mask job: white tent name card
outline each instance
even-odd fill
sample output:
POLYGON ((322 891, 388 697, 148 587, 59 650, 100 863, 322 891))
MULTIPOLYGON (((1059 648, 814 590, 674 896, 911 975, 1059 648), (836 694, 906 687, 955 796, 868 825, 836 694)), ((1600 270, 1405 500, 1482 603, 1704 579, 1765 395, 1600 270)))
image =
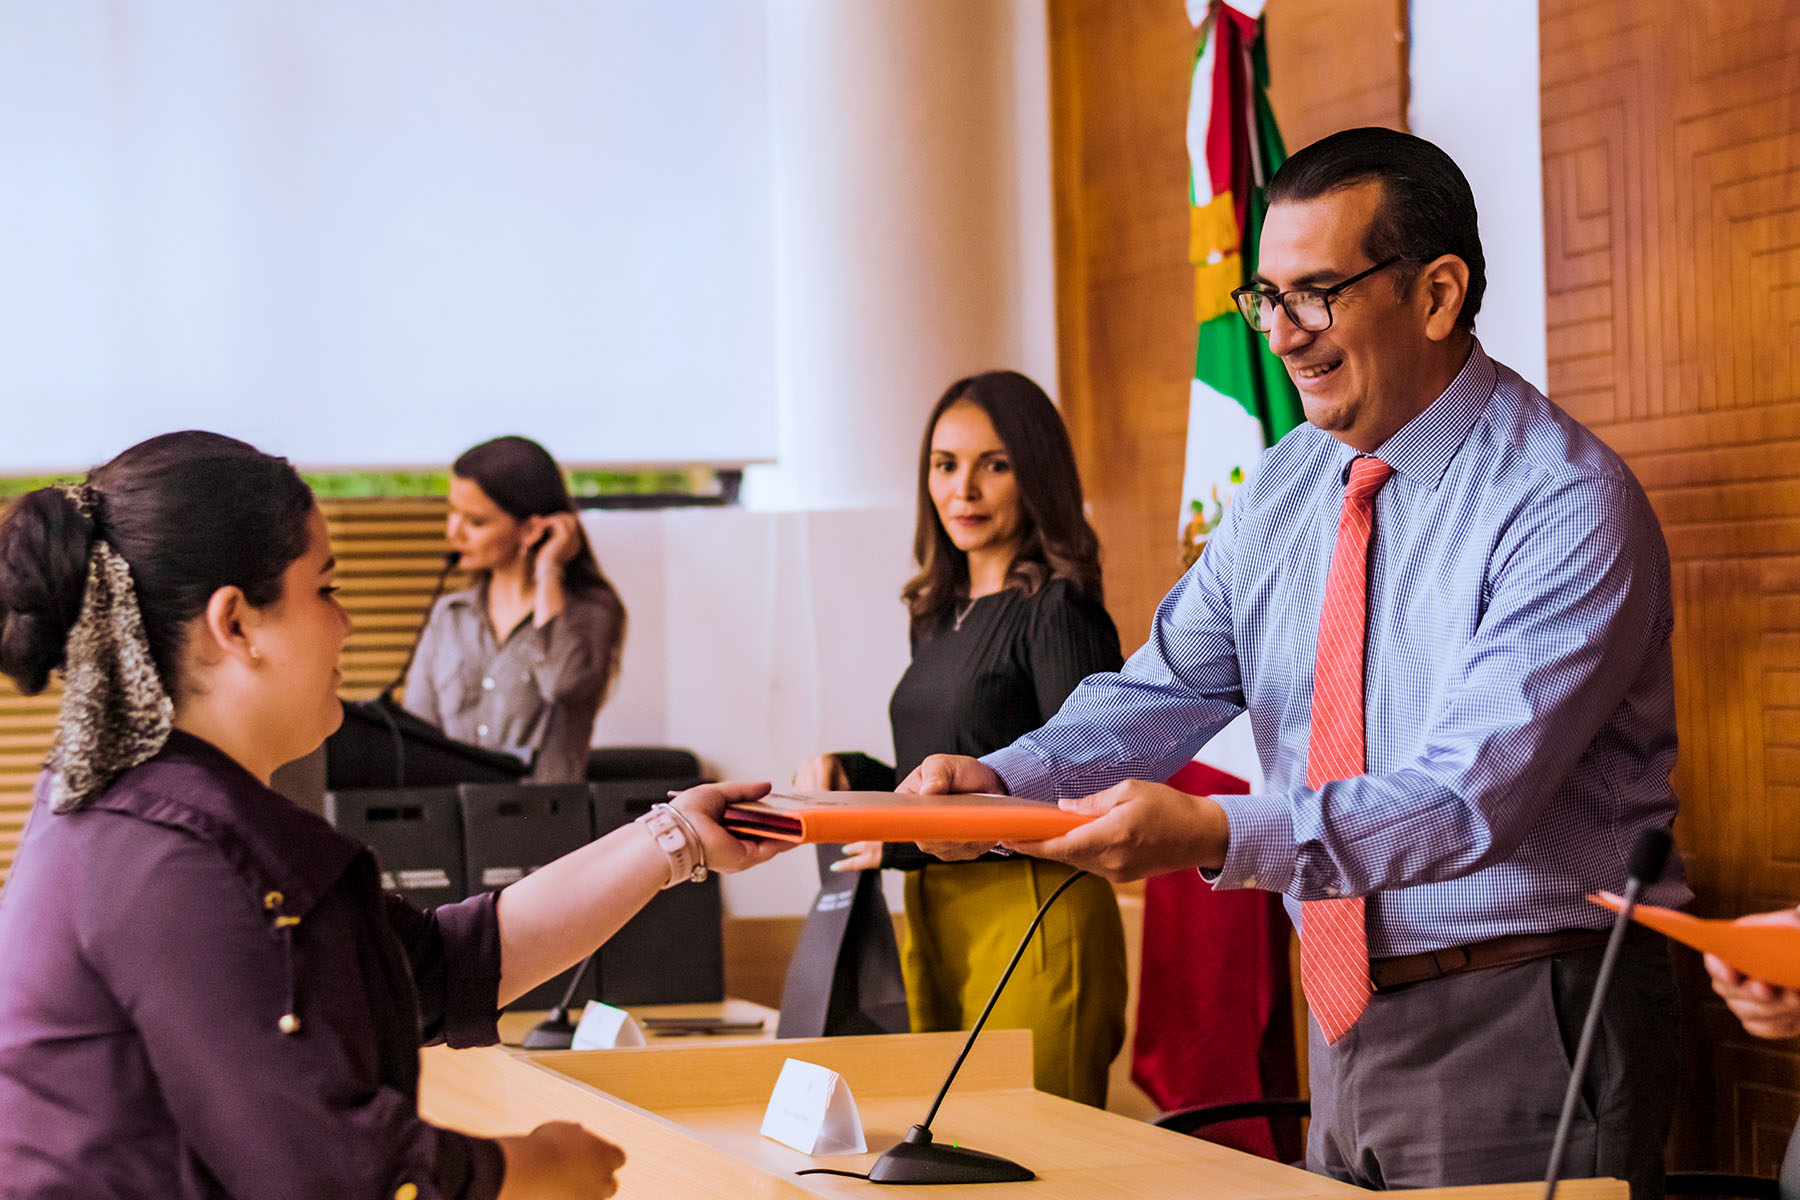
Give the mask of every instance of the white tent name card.
POLYGON ((785 1063, 773 1091, 761 1129, 761 1134, 809 1155, 851 1154, 864 1153, 867 1149, 860 1118, 848 1085, 837 1073, 821 1066, 790 1058, 785 1063))
POLYGON ((636 1022, 625 1010, 590 1000, 586 1005, 572 1038, 571 1049, 586 1050, 641 1047, 646 1044, 644 1034, 636 1022))

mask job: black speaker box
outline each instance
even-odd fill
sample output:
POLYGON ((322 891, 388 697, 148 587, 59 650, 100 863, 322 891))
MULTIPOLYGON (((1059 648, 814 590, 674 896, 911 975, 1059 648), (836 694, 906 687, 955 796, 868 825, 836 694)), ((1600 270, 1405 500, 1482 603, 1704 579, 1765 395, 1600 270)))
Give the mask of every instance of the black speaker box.
POLYGON ((465 898, 465 870, 462 825, 455 790, 447 787, 341 789, 325 792, 325 818, 338 830, 367 844, 374 852, 380 868, 384 889, 395 890, 421 908, 457 901, 465 898))
MULTIPOLYGON (((599 1000, 615 1006, 712 1002, 724 999, 721 897, 716 874, 701 883, 685 883, 657 894, 648 905, 600 948, 596 971, 599 1000)), ((700 782, 695 778, 664 777, 590 783, 594 832, 598 837, 641 816, 654 803, 668 799, 668 792, 683 790, 700 782)))
MULTIPOLYGON (((592 838, 590 799, 586 784, 544 785, 520 783, 473 783, 456 788, 461 809, 467 894, 499 890, 551 861, 586 845, 592 838)), ((575 967, 529 991, 507 1007, 519 1009, 545 1009, 559 1003, 575 967)), ((577 1007, 592 997, 591 985, 586 984, 573 1002, 577 1007)))

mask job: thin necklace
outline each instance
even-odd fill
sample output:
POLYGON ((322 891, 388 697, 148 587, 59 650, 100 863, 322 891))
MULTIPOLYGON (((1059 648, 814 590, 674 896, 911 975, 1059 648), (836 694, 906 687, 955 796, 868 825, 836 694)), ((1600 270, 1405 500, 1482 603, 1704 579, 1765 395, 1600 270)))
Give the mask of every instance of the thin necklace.
POLYGON ((973 609, 978 597, 973 597, 956 604, 953 615, 953 632, 960 632, 966 619, 973 609))

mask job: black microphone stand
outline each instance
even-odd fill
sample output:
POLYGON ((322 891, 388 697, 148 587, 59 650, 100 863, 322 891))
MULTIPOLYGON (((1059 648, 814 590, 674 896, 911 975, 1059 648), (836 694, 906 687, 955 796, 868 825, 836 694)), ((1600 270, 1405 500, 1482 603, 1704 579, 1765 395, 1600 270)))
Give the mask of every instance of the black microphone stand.
MULTIPOLYGON (((423 638, 424 624, 411 643, 406 658, 396 676, 374 700, 358 702, 363 710, 373 715, 385 725, 393 741, 394 749, 394 788, 406 787, 405 768, 405 739, 394 716, 395 703, 393 694, 405 681, 423 638)), ((443 564, 425 609, 427 622, 436 602, 443 592, 450 574, 458 564, 461 556, 455 550, 445 553, 443 564)))
POLYGON ((546 1018, 525 1035, 521 1045, 529 1049, 570 1049, 575 1031, 575 1022, 571 1020, 570 1013, 576 995, 598 958, 599 948, 585 958, 576 970, 559 1003, 548 1012, 546 1018))
POLYGON ((1544 1200, 1554 1200, 1574 1114, 1584 1081, 1605 995, 1639 895, 1645 885, 1659 879, 1672 845, 1672 838, 1668 830, 1650 829, 1642 833, 1632 851, 1622 905, 1616 917, 1595 982, 1594 990, 1579 1039, 1546 1173, 1544 1200))
POLYGON ((972 1029, 923 1122, 912 1126, 902 1141, 880 1156, 869 1172, 869 1181, 882 1184, 944 1184, 1024 1181, 1036 1178, 1031 1170, 1006 1158, 954 1145, 933 1143, 930 1127, 952 1083, 1045 914, 1067 888, 1086 873, 1078 870, 1059 885, 1040 907, 972 1029))
MULTIPOLYGON (((398 673, 379 695, 381 701, 391 703, 395 691, 403 685, 422 641, 424 629, 423 623, 418 635, 413 639, 405 659, 398 673)), ((460 553, 453 550, 446 553, 432 593, 425 607, 425 618, 428 623, 433 608, 444 591, 449 575, 459 565, 460 553)))

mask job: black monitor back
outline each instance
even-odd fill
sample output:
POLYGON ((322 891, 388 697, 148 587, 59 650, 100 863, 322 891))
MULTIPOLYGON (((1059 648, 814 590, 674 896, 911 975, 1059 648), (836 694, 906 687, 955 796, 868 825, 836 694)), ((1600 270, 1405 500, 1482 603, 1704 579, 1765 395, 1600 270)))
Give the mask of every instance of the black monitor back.
POLYGON ((339 830, 372 848, 381 869, 383 888, 396 891, 421 908, 457 901, 465 898, 465 865, 460 812, 454 788, 376 788, 327 790, 324 798, 326 819, 339 830))
MULTIPOLYGON (((715 1002, 724 999, 721 896, 718 877, 714 874, 702 883, 686 883, 658 893, 645 908, 601 947, 596 972, 600 1001, 615 1006, 715 1002)), ((591 782, 594 835, 600 836, 641 816, 651 805, 700 782, 693 776, 591 782)))
MULTIPOLYGON (((513 782, 458 785, 457 792, 462 821, 467 895, 501 889, 560 856, 579 849, 592 840, 590 797, 586 784, 546 785, 513 782)), ((559 1003, 573 975, 574 968, 534 988, 507 1006, 516 1009, 547 1009, 559 1003)), ((577 1007, 593 997, 591 975, 571 1001, 577 1007)))

